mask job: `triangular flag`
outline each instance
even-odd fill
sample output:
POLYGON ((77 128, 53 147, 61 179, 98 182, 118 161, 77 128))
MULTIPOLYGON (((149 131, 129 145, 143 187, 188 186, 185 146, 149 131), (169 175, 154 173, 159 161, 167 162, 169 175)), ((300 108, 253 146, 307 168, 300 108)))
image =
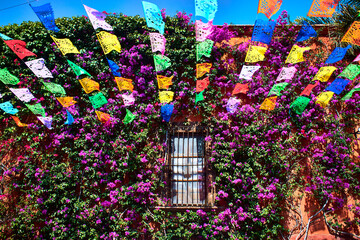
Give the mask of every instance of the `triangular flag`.
POLYGON ((195 12, 196 16, 200 16, 205 18, 209 21, 213 19, 214 19, 216 11, 217 11, 217 0, 195 0, 195 12))
POLYGON ((119 91, 128 90, 130 90, 132 93, 134 89, 133 83, 132 85, 132 80, 130 79, 128 79, 120 77, 115 77, 115 80, 119 89, 119 91))
POLYGON ((172 82, 173 76, 169 77, 166 77, 161 75, 157 75, 157 80, 159 89, 168 89, 171 84, 172 86, 172 82))
POLYGON ((355 62, 360 61, 360 54, 352 61, 355 62))
POLYGON ((249 88, 248 83, 244 84, 238 83, 235 86, 234 91, 233 89, 232 95, 234 95, 240 93, 246 94, 249 90, 249 88))
POLYGON ((341 99, 342 100, 349 100, 352 96, 354 92, 359 91, 360 91, 360 84, 359 84, 356 86, 341 99))
POLYGON ((290 109, 292 109, 295 113, 300 115, 301 114, 303 113, 307 105, 308 105, 311 100, 312 99, 310 99, 306 97, 300 96, 290 105, 290 109))
POLYGON ((58 97, 57 99, 63 107, 66 107, 64 108, 71 106, 75 104, 76 102, 73 97, 58 97))
POLYGON ((274 85, 273 86, 268 94, 268 96, 275 95, 280 96, 282 95, 281 92, 282 91, 286 88, 287 84, 288 85, 290 84, 286 82, 281 82, 283 83, 278 83, 274 85))
POLYGON ((334 92, 328 91, 326 92, 324 92, 320 93, 320 94, 317 98, 316 102, 314 102, 318 104, 322 107, 325 108, 327 106, 334 94, 334 92))
POLYGON ((258 11, 258 13, 262 13, 264 14, 270 19, 272 15, 273 15, 279 10, 282 3, 282 0, 259 0, 258 11))
POLYGON ((339 2, 339 0, 313 0, 312 6, 311 7, 307 15, 307 16, 312 17, 331 17, 335 11, 336 8, 339 2))
POLYGON ((100 92, 95 95, 89 97, 89 99, 91 103, 95 109, 99 108, 108 103, 108 102, 106 98, 103 94, 103 93, 100 92))
POLYGON ((21 59, 23 59, 26 57, 31 56, 35 56, 37 55, 27 49, 26 48, 26 44, 24 41, 18 40, 7 40, 5 41, 4 41, 9 48, 21 59))
POLYGON ((83 75, 81 74, 87 75, 91 77, 91 75, 85 70, 74 63, 72 61, 68 60, 67 61, 68 63, 76 75, 77 76, 83 75))
POLYGON ((276 80, 276 82, 279 82, 283 80, 291 80, 294 76, 297 70, 294 66, 290 67, 283 67, 276 80))
POLYGON ((196 37, 196 41, 202 42, 209 38, 210 36, 213 32, 213 22, 212 20, 206 23, 204 23, 200 20, 196 20, 195 25, 196 37))
POLYGON ((17 89, 13 88, 9 88, 11 92, 13 92, 21 101, 25 102, 29 102, 33 99, 35 98, 28 88, 19 88, 17 89))
POLYGON ((299 42, 304 41, 310 38, 311 37, 315 37, 317 36, 317 32, 314 29, 308 22, 304 21, 301 29, 300 30, 296 39, 296 42, 299 42))
POLYGON ((94 29, 101 28, 105 30, 111 31, 113 30, 112 26, 108 24, 105 20, 106 16, 105 14, 100 12, 97 10, 92 8, 85 5, 83 5, 92 24, 94 29))
POLYGON ((95 111, 99 120, 103 123, 105 123, 109 121, 110 119, 110 115, 106 113, 99 111, 95 110, 97 111, 95 111))
POLYGON ((274 110, 275 106, 276 106, 277 96, 272 96, 274 97, 270 97, 266 98, 260 107, 260 109, 265 110, 271 111, 274 110))
POLYGON ((72 124, 74 121, 74 119, 70 112, 67 110, 66 109, 67 115, 67 119, 65 123, 64 124, 68 125, 72 125, 72 124))
POLYGON ((200 60, 202 56, 210 57, 214 42, 212 40, 206 39, 206 40, 202 42, 198 42, 196 45, 197 62, 198 61, 200 60))
POLYGON ((45 65, 44 59, 42 58, 38 59, 37 59, 30 61, 26 61, 25 63, 32 71, 38 78, 53 78, 53 77, 50 71, 45 65))
POLYGON ((33 114, 37 115, 41 115, 42 117, 46 117, 45 109, 44 109, 40 103, 38 103, 33 105, 27 104, 25 104, 32 113, 33 111, 33 114))
POLYGON ((43 24, 46 29, 49 30, 57 32, 59 31, 59 28, 56 26, 55 21, 53 10, 49 2, 45 4, 40 6, 35 7, 31 5, 30 5, 31 7, 38 17, 43 24))
POLYGON ((136 117, 137 116, 133 114, 130 110, 126 109, 126 115, 123 121, 124 124, 128 124, 132 122, 136 117))
POLYGON ((86 93, 88 94, 96 90, 99 91, 100 91, 100 88, 99 83, 88 78, 83 78, 79 80, 80 84, 81 84, 85 92, 86 93))
POLYGON ((142 1, 143 8, 146 21, 148 27, 151 27, 157 30, 162 34, 164 34, 164 30, 165 24, 162 18, 162 16, 158 6, 152 3, 144 1, 142 1))
POLYGON ((108 63, 113 75, 119 77, 121 77, 120 69, 119 67, 114 61, 107 59, 108 63))
POLYGON ((154 61, 156 72, 162 71, 166 69, 171 66, 171 62, 169 58, 165 56, 161 55, 155 55, 153 56, 154 60, 154 61))
POLYGON ((207 77, 201 80, 197 80, 196 83, 196 92, 200 92, 206 89, 210 83, 209 78, 210 77, 207 77))
POLYGON ((360 73, 360 66, 358 65, 353 64, 349 64, 341 73, 338 77, 342 77, 345 78, 352 80, 354 80, 360 73))
POLYGON ((196 93, 195 100, 195 104, 197 104, 199 102, 204 100, 204 96, 203 95, 204 91, 199 92, 201 93, 196 93))
POLYGON ((236 110, 240 102, 240 100, 235 98, 236 97, 233 97, 228 100, 226 108, 229 113, 234 113, 236 110))
POLYGON ((164 121, 169 122, 171 118, 172 112, 173 114, 174 105, 172 104, 167 104, 163 106, 161 106, 161 116, 164 121))
POLYGON ((163 56, 165 52, 166 38, 164 36, 159 33, 149 33, 150 39, 152 50, 153 53, 161 52, 161 53, 163 56))
POLYGON ((13 75, 5 68, 4 69, 0 69, 0 82, 1 80, 4 84, 8 85, 6 84, 14 85, 18 84, 20 81, 17 77, 13 75))
POLYGON ((108 54, 113 50, 114 50, 120 53, 121 51, 121 46, 119 41, 116 35, 109 33, 105 31, 101 31, 101 32, 96 34, 98 38, 100 44, 104 52, 104 54, 108 54))
POLYGON ((251 80, 255 72, 261 68, 261 66, 246 66, 244 65, 241 70, 241 72, 239 78, 240 79, 251 80))
POLYGON ((172 91, 163 91, 159 92, 159 97, 160 103, 169 103, 173 100, 174 92, 172 91))
POLYGON ((212 66, 212 64, 210 63, 202 63, 200 64, 196 64, 196 78, 199 78, 203 76, 207 73, 209 73, 212 66))
POLYGON ((305 96, 309 96, 314 88, 318 85, 319 85, 319 84, 318 80, 315 84, 310 84, 302 91, 300 95, 303 96, 303 95, 305 96))
POLYGON ((13 40, 13 39, 1 33, 0 34, 0 38, 1 38, 6 41, 7 40, 13 40))
POLYGON ((60 39, 54 37, 50 35, 53 40, 58 47, 61 52, 64 56, 69 53, 76 53, 80 54, 80 53, 76 47, 74 46, 70 40, 66 38, 60 39))
POLYGON ((324 90, 333 92, 338 95, 345 89, 346 85, 351 81, 347 80, 346 80, 339 78, 336 79, 324 90))
POLYGON ((20 127, 27 127, 28 125, 29 124, 25 124, 21 122, 19 118, 15 116, 11 116, 19 128, 20 127))
POLYGON ((251 41, 261 42, 266 44, 269 45, 271 41, 273 33, 275 28, 276 22, 274 21, 266 21, 259 19, 257 19, 254 26, 253 31, 252 37, 251 41))
POLYGON ((314 81, 318 80, 319 81, 323 82, 327 82, 330 77, 332 74, 337 68, 332 66, 327 66, 325 67, 321 67, 314 77, 313 80, 314 81))
POLYGON ((336 47, 327 59, 325 63, 326 64, 332 64, 339 61, 343 59, 347 51, 347 50, 351 48, 351 45, 348 45, 348 46, 344 48, 340 47, 336 47))
POLYGON ((0 109, 2 109, 6 113, 14 115, 19 112, 18 111, 18 110, 14 108, 10 101, 7 101, 3 103, 0 103, 0 109))
POLYGON ((52 117, 42 117, 38 116, 37 118, 49 129, 52 129, 51 125, 52 123, 52 117))
POLYGON ((57 94, 66 95, 65 89, 60 85, 55 83, 49 82, 43 82, 43 84, 46 88, 49 91, 54 94, 57 94))
POLYGON ((296 63, 303 62, 304 60, 303 53, 306 51, 308 51, 312 49, 309 47, 300 47, 294 44, 285 62, 286 63, 291 63, 295 64, 296 63))
POLYGON ((124 105, 127 106, 133 105, 135 102, 135 98, 132 93, 129 95, 126 93, 125 93, 121 95, 123 99, 124 105))
POLYGON ((250 45, 246 55, 245 62, 249 62, 252 63, 262 61, 264 61, 265 57, 265 53, 266 53, 267 49, 266 47, 254 46, 250 45))

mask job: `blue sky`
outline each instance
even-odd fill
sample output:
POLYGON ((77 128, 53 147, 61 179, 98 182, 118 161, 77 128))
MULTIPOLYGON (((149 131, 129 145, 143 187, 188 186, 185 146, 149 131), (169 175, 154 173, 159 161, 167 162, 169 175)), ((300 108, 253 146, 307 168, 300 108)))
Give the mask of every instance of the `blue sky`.
MULTIPOLYGON (((121 12, 127 15, 138 15, 143 16, 141 0, 37 0, 39 1, 29 0, 33 6, 38 6, 50 2, 53 8, 54 12, 56 18, 61 17, 67 17, 87 15, 82 5, 83 4, 101 11, 114 12, 118 13, 121 12)), ((261 14, 257 14, 258 0, 218 0, 218 10, 213 23, 221 25, 224 23, 239 24, 253 24, 257 18, 266 19, 265 15, 261 14)), ((37 17, 25 0, 0 0, 0 26, 16 23, 20 24, 24 21, 38 21, 37 17), (13 8, 5 9, 16 5, 21 5, 13 8)), ((172 16, 178 11, 184 11, 188 13, 195 13, 195 9, 194 0, 146 0, 148 1, 157 4, 160 9, 165 8, 167 14, 172 16)), ((282 10, 287 10, 292 20, 294 20, 299 16, 305 16, 312 4, 312 0, 295 1, 293 0, 284 0, 279 12, 271 18, 275 20, 282 10)))

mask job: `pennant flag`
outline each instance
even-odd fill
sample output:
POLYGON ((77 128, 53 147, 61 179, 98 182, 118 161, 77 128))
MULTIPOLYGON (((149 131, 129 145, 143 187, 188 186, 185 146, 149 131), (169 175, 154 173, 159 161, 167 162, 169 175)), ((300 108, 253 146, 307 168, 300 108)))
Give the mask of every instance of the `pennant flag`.
POLYGON ((276 22, 274 21, 266 21, 259 19, 257 19, 254 26, 253 31, 252 37, 251 41, 261 42, 266 44, 269 45, 271 41, 274 29, 275 29, 276 22))
POLYGON ((31 56, 35 56, 37 55, 25 48, 26 47, 26 43, 24 41, 18 40, 8 40, 4 41, 9 48, 21 59, 23 59, 26 57, 31 56))
POLYGON ((46 88, 49 91, 54 94, 58 94, 65 95, 66 93, 64 88, 60 85, 55 83, 49 82, 43 82, 43 84, 46 88))
POLYGON ((66 109, 67 115, 67 119, 65 123, 64 124, 68 125, 72 125, 72 124, 74 121, 74 119, 70 112, 67 110, 66 109))
POLYGON ((135 119, 136 115, 133 114, 130 110, 126 109, 126 113, 127 112, 125 117, 123 121, 124 124, 128 124, 130 123, 135 119))
POLYGON ((120 69, 118 65, 114 62, 111 60, 107 59, 109 65, 113 75, 119 77, 121 77, 120 69))
POLYGON ((160 92, 159 93, 159 97, 160 103, 171 103, 169 102, 173 101, 174 92, 172 91, 162 91, 160 92))
POLYGON ((360 53, 353 61, 353 62, 360 61, 360 53))
POLYGON ((99 91, 100 91, 100 88, 99 83, 88 78, 82 78, 84 79, 80 79, 79 81, 83 88, 85 92, 86 93, 88 94, 96 90, 99 91))
POLYGON ((159 31, 162 35, 164 34, 164 30, 165 24, 162 18, 162 16, 158 6, 152 3, 144 1, 142 1, 143 8, 146 21, 148 27, 151 27, 159 31))
POLYGON ((352 96, 354 92, 359 91, 360 91, 360 84, 357 85, 349 92, 340 100, 349 100, 352 96))
POLYGON ((257 70, 261 68, 261 66, 245 66, 245 64, 242 68, 239 78, 240 79, 251 80, 254 74, 257 70))
POLYGON ((80 53, 76 47, 74 46, 70 40, 66 38, 60 39, 54 37, 50 35, 53 40, 56 44, 60 50, 61 52, 64 56, 69 53, 75 53, 80 54, 80 53))
POLYGON ((11 116, 19 128, 20 127, 27 127, 28 125, 29 124, 25 124, 21 122, 19 118, 15 116, 11 116))
POLYGON ((232 97, 228 100, 226 108, 229 113, 234 113, 236 110, 240 102, 240 100, 233 97, 232 97))
POLYGON ((83 5, 89 17, 90 22, 91 22, 94 29, 101 28, 105 30, 111 31, 113 30, 112 26, 108 24, 105 20, 106 16, 105 14, 100 12, 97 10, 92 8, 85 5, 83 5))
POLYGON ((290 105, 290 109, 294 111, 295 113, 299 115, 303 113, 305 109, 311 100, 312 99, 310 99, 306 97, 300 96, 290 105))
POLYGON ((209 21, 214 19, 216 11, 217 11, 217 0, 195 0, 195 15, 197 16, 201 16, 205 18, 209 21))
POLYGON ((199 78, 203 76, 207 73, 209 73, 212 66, 212 64, 210 63, 202 63, 200 64, 196 64, 196 78, 199 78))
POLYGON ((325 64, 332 64, 339 61, 343 59, 347 51, 347 50, 351 48, 351 45, 348 45, 348 46, 344 48, 340 47, 336 47, 332 53, 330 55, 326 61, 325 64))
POLYGON ((339 2, 339 0, 313 0, 312 6, 311 7, 307 15, 307 16, 312 17, 331 17, 335 11, 336 8, 339 2))
POLYGON ((13 39, 1 33, 0 34, 0 38, 1 38, 6 41, 9 40, 13 40, 13 39))
POLYGON ((72 61, 68 60, 67 61, 68 63, 76 75, 77 76, 84 75, 82 74, 87 75, 90 77, 92 76, 85 70, 74 63, 72 61))
POLYGON ((62 106, 66 108, 71 106, 75 104, 76 102, 73 97, 58 97, 57 100, 59 101, 62 106))
POLYGON ((101 32, 96 34, 100 43, 101 46, 104 52, 104 54, 108 54, 113 50, 114 50, 120 53, 121 51, 121 46, 119 41, 116 35, 114 35, 105 31, 101 31, 101 32))
POLYGON ((106 98, 103 94, 103 93, 100 92, 95 95, 89 97, 89 99, 91 103, 95 109, 99 108, 108 103, 108 102, 106 98))
POLYGON ((283 80, 291 80, 294 76, 297 70, 294 66, 290 67, 283 67, 276 80, 276 82, 279 82, 283 80))
POLYGON ((99 120, 103 123, 105 123, 109 121, 110 119, 110 115, 106 113, 99 111, 95 110, 97 111, 95 111, 99 120))
POLYGON ((129 106, 134 104, 135 102, 135 98, 132 93, 129 95, 125 93, 126 94, 123 94, 121 95, 125 106, 129 106))
POLYGON ((206 23, 204 23, 200 20, 196 20, 195 23, 196 41, 201 42, 205 41, 211 35, 213 31, 213 22, 212 20, 206 23))
POLYGON ((11 92, 13 92, 21 101, 25 102, 29 102, 33 99, 35 98, 28 88, 16 88, 18 89, 13 88, 9 88, 11 92))
POLYGON ((163 106, 161 106, 161 116, 164 121, 169 122, 171 118, 173 112, 174 106, 173 104, 167 104, 163 106))
POLYGON ((327 92, 323 92, 317 97, 317 101, 315 103, 319 104, 321 107, 325 108, 327 106, 334 94, 334 92, 328 91, 327 92))
POLYGON ((246 94, 249 90, 249 88, 248 83, 244 84, 238 83, 235 86, 234 91, 233 89, 232 94, 233 95, 240 93, 246 94))
POLYGON ((259 0, 258 12, 256 13, 262 13, 264 14, 270 19, 272 15, 276 13, 279 10, 282 3, 282 0, 259 0))
POLYGON ((36 115, 41 115, 42 117, 46 117, 45 109, 44 109, 40 103, 38 103, 34 105, 26 104, 25 104, 31 112, 32 112, 36 115))
POLYGON ((276 106, 277 96, 272 96, 274 97, 269 97, 265 99, 263 103, 261 104, 260 109, 265 110, 271 111, 274 110, 275 106, 276 106))
POLYGON ((333 92, 338 95, 341 94, 341 93, 349 82, 350 82, 349 80, 345 80, 340 78, 337 78, 324 90, 333 92))
POLYGON ((360 66, 358 65, 353 64, 349 64, 341 73, 338 77, 341 77, 346 78, 352 80, 354 80, 360 72, 360 66))
POLYGON ((286 82, 281 82, 283 83, 278 83, 274 85, 273 86, 268 94, 268 96, 275 95, 280 96, 282 95, 281 92, 282 91, 286 88, 287 84, 288 85, 290 84, 286 82))
POLYGON ((38 116, 37 118, 49 129, 52 129, 51 125, 52 123, 52 117, 42 117, 38 116))
POLYGON ((120 77, 115 77, 115 80, 119 89, 119 91, 126 90, 130 90, 132 93, 134 89, 133 83, 132 85, 132 80, 130 79, 128 79, 120 77))
POLYGON ((266 53, 267 49, 266 47, 254 46, 250 45, 249 50, 247 52, 246 59, 245 57, 245 62, 249 62, 253 63, 255 62, 264 61, 265 57, 265 53, 266 53))
POLYGON ((46 29, 49 30, 57 32, 59 31, 59 28, 56 26, 55 21, 53 10, 49 2, 46 4, 36 7, 32 7, 34 6, 30 5, 33 10, 36 14, 46 29))
POLYGON ((285 62, 286 63, 291 63, 295 64, 296 63, 303 62, 304 60, 303 53, 306 51, 308 51, 312 49, 309 47, 300 47, 294 44, 285 62))
POLYGON ((315 37, 317 36, 317 32, 314 29, 308 22, 304 21, 301 29, 300 30, 296 39, 296 42, 299 42, 304 41, 310 38, 311 37, 315 37))
POLYGON ((310 96, 311 93, 314 88, 319 85, 319 84, 318 80, 315 84, 310 84, 302 91, 300 95, 303 96, 303 95, 306 96, 310 96))
POLYGON ((173 76, 169 77, 166 77, 161 75, 157 75, 158 88, 161 89, 168 89, 171 84, 172 86, 172 82, 173 76))
POLYGON ((162 53, 160 54, 164 55, 165 51, 166 39, 164 36, 159 33, 150 33, 149 36, 150 36, 150 40, 152 49, 152 52, 157 53, 158 51, 162 53))
POLYGON ((6 101, 8 102, 0 103, 0 109, 1 109, 7 113, 10 114, 14 115, 19 112, 18 111, 18 110, 14 108, 10 101, 6 101))
POLYGON ((20 81, 17 77, 11 74, 7 69, 8 68, 3 68, 5 69, 0 69, 0 81, 1 81, 5 84, 14 85, 18 84, 20 81))
POLYGON ((165 56, 161 55, 154 55, 154 60, 156 72, 162 71, 166 69, 171 66, 171 62, 169 58, 165 56))
POLYGON ((53 78, 53 77, 50 71, 45 65, 44 59, 42 58, 38 59, 37 59, 30 61, 26 61, 25 63, 32 71, 38 78, 53 78))
POLYGON ((204 90, 202 91, 201 92, 196 94, 195 99, 195 104, 198 104, 196 103, 204 100, 204 95, 203 97, 204 90))
POLYGON ((323 82, 327 82, 330 77, 332 74, 337 68, 332 66, 328 66, 326 67, 321 67, 314 77, 313 80, 314 81, 318 81, 316 80, 323 82))
POLYGON ((197 61, 199 61, 200 60, 202 56, 210 57, 214 42, 212 40, 206 39, 205 41, 197 43, 196 46, 196 51, 197 61))
POLYGON ((210 77, 207 77, 201 80, 197 80, 196 83, 196 92, 200 92, 206 89, 210 83, 209 78, 210 77))

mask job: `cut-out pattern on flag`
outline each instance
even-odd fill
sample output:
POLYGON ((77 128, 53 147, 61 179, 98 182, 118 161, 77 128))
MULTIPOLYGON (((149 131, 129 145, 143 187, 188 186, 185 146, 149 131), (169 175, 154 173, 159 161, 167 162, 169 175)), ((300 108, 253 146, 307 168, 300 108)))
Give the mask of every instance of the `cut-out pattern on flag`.
POLYGON ((42 58, 38 59, 37 59, 30 61, 26 61, 25 63, 32 71, 38 78, 53 78, 53 77, 50 71, 45 65, 45 60, 42 58))
POLYGON ((1 33, 0 34, 0 39, 1 37, 4 41, 9 40, 13 40, 13 39, 1 33))
POLYGON ((97 10, 92 8, 85 5, 83 5, 91 22, 94 29, 96 29, 101 28, 105 30, 111 31, 113 30, 112 26, 108 24, 105 20, 106 16, 104 13, 100 12, 97 10))
POLYGON ((311 7, 307 15, 307 16, 312 17, 331 17, 335 11, 336 8, 340 0, 313 0, 312 6, 311 7))
POLYGON ((345 80, 340 78, 336 78, 325 90, 327 91, 331 91, 338 95, 345 89, 346 85, 350 82, 349 80, 345 80))
POLYGON ((154 61, 156 72, 162 71, 166 69, 171 66, 171 62, 169 58, 165 56, 161 55, 155 55, 153 56, 154 60, 154 61))
POLYGON ((226 107, 227 111, 230 113, 234 113, 237 109, 240 102, 240 100, 235 98, 236 97, 231 97, 228 101, 226 107))
POLYGON ((204 91, 200 91, 202 92, 196 93, 195 100, 195 104, 197 104, 199 102, 204 100, 204 96, 203 95, 204 91))
POLYGON ((159 97, 160 103, 171 103, 169 102, 173 101, 174 93, 173 91, 162 91, 160 92, 159 93, 159 97))
POLYGON ((217 0, 195 0, 195 15, 197 16, 201 16, 205 18, 210 21, 214 19, 216 11, 217 11, 217 0))
POLYGON ((121 46, 119 41, 116 35, 109 33, 105 31, 101 31, 101 32, 96 34, 98 38, 100 44, 104 52, 104 54, 108 54, 113 50, 114 50, 120 53, 121 51, 121 46))
POLYGON ((248 83, 244 84, 238 83, 237 82, 232 92, 232 96, 233 95, 241 93, 246 94, 249 90, 249 88, 248 83))
POLYGON ((128 124, 132 122, 136 117, 137 116, 133 114, 130 110, 126 109, 126 115, 124 119, 123 118, 123 123, 126 124, 128 124))
POLYGON ((360 61, 360 54, 352 61, 355 62, 360 61))
POLYGON ((21 59, 24 59, 25 57, 32 56, 37 56, 37 55, 27 49, 26 48, 26 44, 24 41, 18 40, 8 40, 4 41, 9 48, 21 59))
POLYGON ((46 117, 45 109, 44 109, 40 103, 38 103, 33 105, 29 104, 25 104, 30 111, 34 113, 33 114, 37 115, 41 115, 42 117, 46 117))
POLYGON ((174 108, 174 105, 172 104, 167 104, 163 106, 161 106, 161 116, 164 121, 169 122, 171 118, 174 108))
POLYGON ((325 63, 326 64, 332 64, 337 62, 343 59, 347 51, 347 50, 351 48, 351 45, 348 45, 348 46, 344 48, 340 47, 336 47, 327 59, 325 63))
POLYGON ((282 3, 282 0, 259 0, 258 13, 262 13, 266 15, 268 17, 266 18, 271 18, 272 14, 273 15, 279 10, 282 3))
POLYGON ((290 84, 286 82, 281 82, 283 83, 278 83, 274 85, 273 86, 268 94, 268 96, 276 95, 279 96, 283 95, 281 93, 281 91, 283 91, 286 87, 288 85, 290 84))
POLYGON ((312 48, 308 47, 300 47, 294 44, 285 62, 286 63, 291 63, 295 64, 296 63, 303 62, 304 60, 304 59, 303 55, 305 51, 308 51, 312 48))
POLYGON ((342 77, 345 78, 352 80, 353 80, 357 77, 360 72, 360 66, 358 65, 353 64, 349 64, 341 73, 338 77, 342 77))
POLYGON ((64 108, 69 107, 75 104, 76 102, 73 97, 58 97, 57 99, 64 108))
POLYGON ((105 123, 107 123, 110 119, 110 115, 106 113, 99 111, 95 110, 97 111, 95 111, 98 118, 100 122, 105 123))
POLYGON ((85 70, 74 63, 72 61, 68 60, 67 61, 68 63, 76 75, 77 76, 84 75, 82 74, 87 75, 90 77, 92 76, 85 70))
POLYGON ((314 88, 319 85, 319 84, 318 80, 315 84, 310 84, 302 91, 300 95, 303 96, 310 96, 311 93, 314 88))
POLYGON ((29 124, 25 124, 21 122, 19 118, 15 116, 11 116, 19 128, 20 127, 27 127, 28 125, 29 124))
POLYGON ((64 88, 59 84, 54 83, 50 82, 43 82, 43 84, 46 88, 49 91, 54 94, 58 94, 65 95, 66 93, 64 88))
POLYGON ((360 84, 359 84, 356 86, 341 99, 342 100, 349 100, 352 96, 354 92, 359 91, 360 91, 360 84))
POLYGON ((21 101, 25 102, 29 102, 33 99, 35 98, 28 88, 16 88, 18 89, 13 88, 9 88, 11 92, 13 92, 21 101))
POLYGON ((266 21, 259 19, 257 19, 254 26, 253 31, 252 37, 251 41, 261 42, 266 44, 270 44, 272 38, 273 32, 275 28, 276 22, 274 21, 266 21))
POLYGON ((119 77, 121 77, 120 69, 119 67, 114 61, 107 59, 108 63, 113 75, 119 77))
POLYGON ((158 6, 152 3, 144 1, 142 1, 143 8, 146 21, 148 27, 151 27, 159 31, 162 35, 164 34, 164 30, 165 24, 162 18, 162 16, 158 6))
POLYGON ((196 45, 196 53, 197 61, 199 61, 200 60, 202 56, 210 57, 211 55, 212 50, 214 42, 212 40, 206 39, 206 40, 202 42, 198 42, 196 45))
POLYGON ((115 80, 119 89, 119 91, 128 90, 130 90, 132 93, 134 89, 133 83, 132 85, 132 80, 130 79, 128 79, 120 77, 115 77, 115 80))
POLYGON ((334 94, 334 92, 330 91, 326 91, 328 92, 324 92, 320 93, 320 94, 317 98, 317 99, 315 103, 320 105, 321 107, 325 108, 329 103, 334 94))
POLYGON ((210 84, 209 77, 207 77, 201 80, 197 80, 196 83, 196 92, 200 92, 206 89, 209 85, 210 84))
POLYGON ((132 93, 128 95, 128 94, 125 93, 121 95, 125 106, 127 106, 134 105, 135 101, 135 98, 132 93))
POLYGON ((200 20, 196 20, 195 22, 196 40, 196 41, 201 42, 205 41, 212 33, 213 31, 213 24, 212 20, 206 23, 204 23, 200 20))
POLYGON ((88 78, 81 78, 83 79, 79 79, 80 84, 81 84, 85 92, 86 93, 88 94, 96 90, 99 91, 100 89, 99 83, 88 78))
POLYGON ((307 106, 311 100, 311 99, 306 97, 300 96, 290 105, 290 109, 294 111, 297 114, 302 114, 307 106))
POLYGON ((260 109, 265 110, 271 111, 274 110, 275 106, 276 106, 277 96, 272 96, 274 97, 269 97, 264 100, 260 107, 260 109))
POLYGON ((45 126, 49 129, 52 129, 51 125, 52 123, 52 117, 41 117, 39 116, 37 117, 44 125, 45 126))
POLYGON ((276 82, 279 82, 283 80, 291 80, 294 76, 297 71, 297 69, 293 66, 291 67, 283 67, 276 80, 276 82))
POLYGON ((212 64, 210 63, 202 63, 200 64, 196 64, 196 78, 199 78, 203 76, 207 73, 209 73, 212 66, 212 64))
POLYGON ((66 109, 67 115, 67 119, 65 123, 64 124, 68 125, 72 125, 72 124, 74 121, 74 119, 70 112, 67 110, 66 109))
POLYGON ((254 46, 251 45, 248 50, 246 55, 245 62, 256 63, 254 62, 264 61, 265 57, 265 53, 266 53, 267 49, 266 47, 254 46))
POLYGON ((318 81, 316 80, 323 82, 327 82, 330 77, 332 74, 337 68, 332 66, 327 66, 325 67, 321 67, 316 74, 313 79, 313 81, 318 81))
POLYGON ((70 39, 65 38, 61 39, 56 38, 50 35, 53 40, 58 47, 61 52, 64 56, 69 53, 80 53, 76 47, 74 46, 70 40, 70 39))
POLYGON ((239 79, 251 80, 255 72, 261 68, 261 66, 246 66, 244 65, 241 70, 241 72, 239 76, 239 79))
POLYGON ((107 99, 106 98, 103 94, 103 93, 100 92, 93 96, 90 96, 89 99, 92 105, 95 109, 99 108, 108 103, 107 99))
POLYGON ((317 32, 315 30, 308 22, 304 21, 301 29, 300 30, 296 39, 296 42, 299 42, 304 41, 310 38, 311 37, 315 37, 317 36, 317 32))
POLYGON ((158 51, 161 52, 162 55, 164 55, 165 51, 166 42, 166 38, 162 35, 159 33, 150 33, 149 36, 150 36, 150 40, 151 44, 152 52, 157 53, 158 51))
POLYGON ((1 109, 7 113, 10 114, 14 115, 14 114, 18 113, 18 110, 14 108, 10 101, 7 101, 3 103, 0 103, 0 109, 1 109))
POLYGON ((35 6, 30 5, 33 10, 36 14, 46 29, 49 30, 57 32, 59 31, 59 28, 56 26, 55 21, 53 10, 50 4, 51 3, 48 3, 43 5, 35 7, 35 6))
POLYGON ((20 81, 17 77, 11 74, 7 69, 8 68, 3 68, 5 69, 0 69, 0 81, 1 81, 5 84, 14 85, 18 84, 20 81))
POLYGON ((161 75, 157 75, 158 88, 161 89, 168 89, 171 84, 172 86, 172 82, 173 76, 169 77, 166 77, 161 75))

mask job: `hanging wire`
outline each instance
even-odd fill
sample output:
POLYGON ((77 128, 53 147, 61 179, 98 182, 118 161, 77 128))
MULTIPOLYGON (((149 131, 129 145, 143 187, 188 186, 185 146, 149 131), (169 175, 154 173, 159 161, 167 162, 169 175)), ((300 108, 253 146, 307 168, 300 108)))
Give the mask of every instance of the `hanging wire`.
POLYGON ((24 5, 29 4, 32 2, 39 1, 37 0, 33 0, 29 1, 29 0, 28 1, 24 3, 11 6, 6 8, 0 9, 0 11, 8 10, 9 9, 24 5))

